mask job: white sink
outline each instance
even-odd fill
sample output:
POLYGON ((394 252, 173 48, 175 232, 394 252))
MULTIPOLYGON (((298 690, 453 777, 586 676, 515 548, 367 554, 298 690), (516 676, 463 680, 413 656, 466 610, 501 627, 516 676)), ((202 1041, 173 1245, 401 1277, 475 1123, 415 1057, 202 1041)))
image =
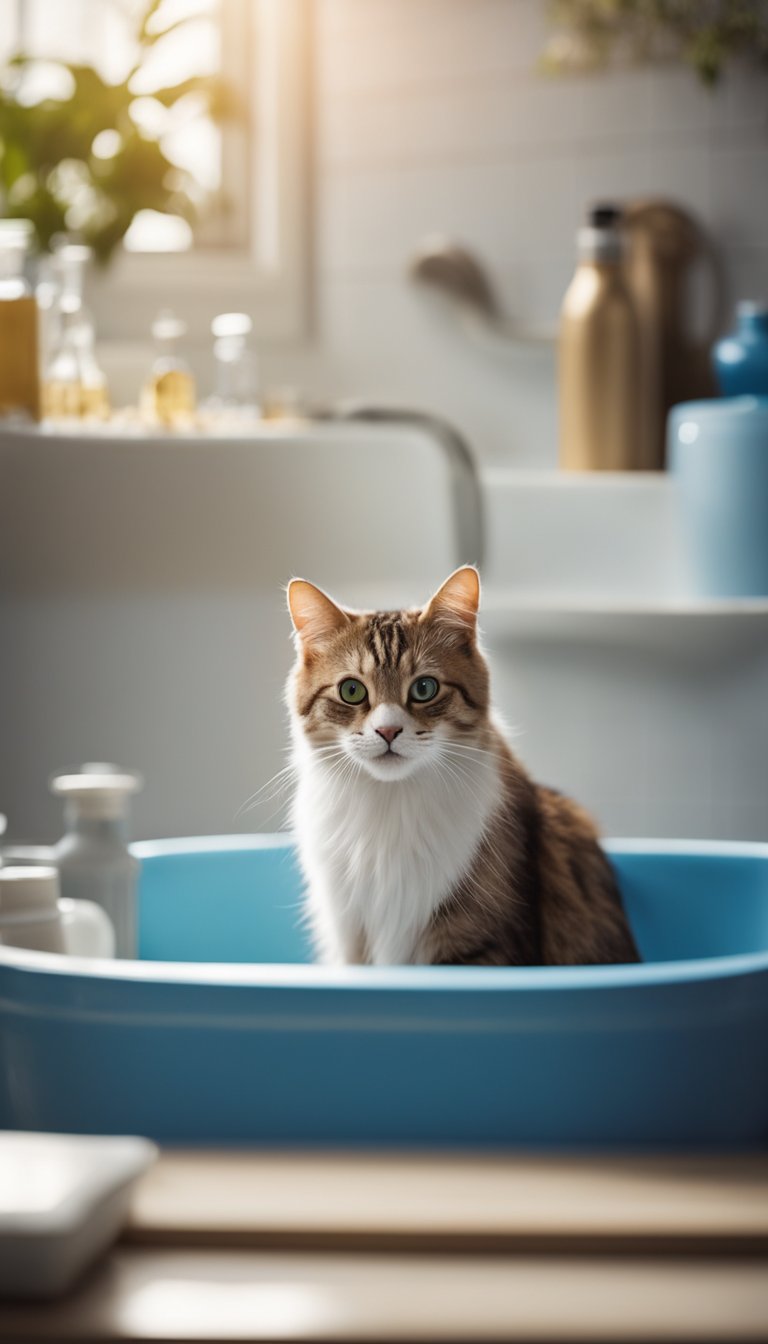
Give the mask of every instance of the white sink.
POLYGON ((390 606, 421 603, 454 566, 483 558, 483 623, 500 709, 525 728, 524 754, 536 773, 585 799, 612 830, 630 833, 763 835, 751 818, 766 811, 765 659, 768 655, 768 602, 703 603, 690 597, 675 527, 673 482, 666 476, 568 476, 494 469, 480 473, 481 537, 476 526, 477 485, 462 454, 422 425, 327 425, 301 431, 265 431, 254 439, 106 439, 98 436, 0 435, 0 626, 0 704, 5 709, 0 769, 0 805, 15 839, 51 839, 60 829, 59 806, 46 795, 49 772, 84 759, 112 759, 142 769, 148 784, 137 803, 134 833, 146 837, 275 828, 283 818, 276 803, 238 817, 238 808, 284 764, 286 737, 282 690, 292 656, 283 586, 294 573, 315 579, 349 604, 390 606), (752 640, 757 656, 741 658, 752 640))

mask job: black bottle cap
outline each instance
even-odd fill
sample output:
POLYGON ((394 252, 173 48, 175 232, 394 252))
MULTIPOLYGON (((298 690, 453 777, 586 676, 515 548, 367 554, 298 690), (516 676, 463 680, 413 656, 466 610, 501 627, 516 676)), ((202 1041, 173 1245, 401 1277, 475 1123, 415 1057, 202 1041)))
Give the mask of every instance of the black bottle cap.
POLYGON ((598 203, 590 207, 588 217, 590 225, 597 228, 612 228, 618 225, 622 216, 622 208, 610 203, 598 203))

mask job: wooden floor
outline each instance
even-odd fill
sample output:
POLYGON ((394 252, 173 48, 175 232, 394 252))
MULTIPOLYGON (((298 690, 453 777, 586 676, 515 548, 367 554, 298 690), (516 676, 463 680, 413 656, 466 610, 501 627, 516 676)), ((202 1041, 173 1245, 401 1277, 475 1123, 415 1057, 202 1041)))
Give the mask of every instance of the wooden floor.
POLYGON ((69 1297, 49 1304, 0 1303, 0 1338, 4 1344, 25 1341, 310 1341, 680 1341, 768 1341, 768 1158, 562 1158, 309 1155, 165 1152, 137 1190, 131 1221, 118 1245, 69 1297))

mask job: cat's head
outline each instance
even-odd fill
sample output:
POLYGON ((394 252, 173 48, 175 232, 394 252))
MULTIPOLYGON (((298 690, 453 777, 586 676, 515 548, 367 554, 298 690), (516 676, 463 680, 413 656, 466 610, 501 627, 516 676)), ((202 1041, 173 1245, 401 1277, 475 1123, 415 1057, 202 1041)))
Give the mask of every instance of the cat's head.
POLYGON ((307 743, 330 761, 344 754, 377 780, 393 782, 429 765, 450 767, 451 743, 454 757, 488 723, 489 679, 487 664, 478 646, 476 625, 480 593, 479 573, 472 567, 463 567, 452 574, 424 607, 411 610, 361 613, 342 608, 313 584, 296 578, 288 588, 288 603, 296 637, 297 661, 289 683, 288 699, 296 730, 307 743))

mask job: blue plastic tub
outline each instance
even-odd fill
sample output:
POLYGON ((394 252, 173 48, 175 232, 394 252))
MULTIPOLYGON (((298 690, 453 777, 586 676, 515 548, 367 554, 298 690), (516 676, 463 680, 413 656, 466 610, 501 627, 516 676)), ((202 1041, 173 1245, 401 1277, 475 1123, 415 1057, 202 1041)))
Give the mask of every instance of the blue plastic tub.
POLYGON ((768 1140, 768 845, 624 842, 609 846, 645 964, 626 967, 511 969, 461 968, 324 968, 312 966, 299 915, 299 883, 291 844, 284 836, 152 843, 135 847, 141 859, 141 963, 70 962, 48 955, 0 949, 0 1126, 70 1131, 137 1132, 162 1141, 287 1144, 676 1147, 760 1147, 768 1140))

